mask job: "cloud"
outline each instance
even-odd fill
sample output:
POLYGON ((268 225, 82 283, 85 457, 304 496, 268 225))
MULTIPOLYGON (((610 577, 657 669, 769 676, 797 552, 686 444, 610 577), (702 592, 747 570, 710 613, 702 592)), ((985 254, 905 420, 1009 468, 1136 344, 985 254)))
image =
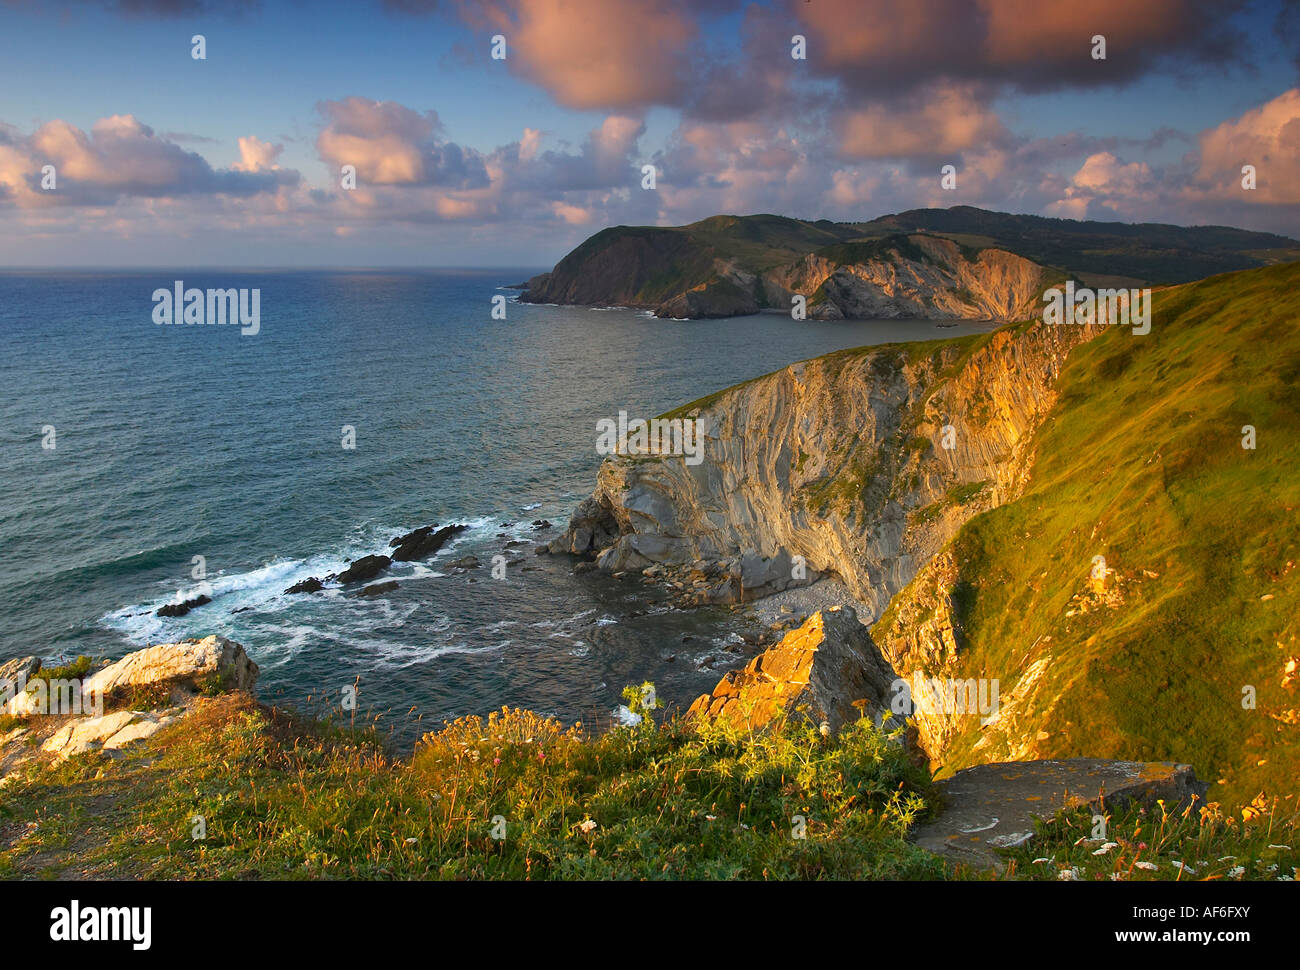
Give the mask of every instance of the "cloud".
POLYGON ((110 205, 124 197, 158 198, 203 194, 247 197, 298 184, 298 172, 277 169, 266 171, 239 168, 215 170, 200 156, 159 135, 131 115, 115 115, 96 121, 88 133, 62 120, 48 121, 27 137, 6 125, 0 151, 0 184, 7 186, 6 201, 28 208, 56 205, 110 205), (44 165, 54 165, 57 180, 55 192, 41 190, 41 172, 44 165))
POLYGON ((881 158, 951 156, 964 150, 1008 141, 1010 135, 995 114, 982 103, 972 86, 942 81, 893 103, 879 103, 840 112, 836 121, 840 154, 852 158, 881 158))
POLYGON ((317 138, 316 146, 321 158, 336 168, 346 165, 355 166, 359 180, 371 185, 441 185, 456 188, 473 188, 486 186, 488 178, 481 154, 441 138, 441 125, 435 112, 418 113, 396 102, 381 102, 359 97, 350 97, 339 101, 322 101, 316 106, 328 123, 317 138))
POLYGON ((262 141, 254 136, 247 136, 238 138, 241 160, 232 166, 233 171, 253 172, 279 169, 274 160, 283 152, 283 145, 275 145, 262 141))
POLYGON ((653 5, 637 0, 474 0, 459 6, 469 23, 490 28, 505 36, 507 43, 506 67, 542 87, 561 105, 579 110, 596 109, 624 110, 656 104, 677 104, 682 100, 691 76, 688 48, 697 28, 684 0, 664 0, 653 5))
POLYGON ((809 39, 808 65, 816 72, 839 79, 847 90, 877 96, 926 84, 936 78, 1008 84, 1027 91, 1123 83, 1168 66, 1170 60, 1194 61, 1199 67, 1245 60, 1247 39, 1227 24, 1228 18, 1243 6, 1244 0, 1071 0, 1046 3, 1041 0, 878 0, 866 17, 858 0, 817 0, 816 4, 789 0, 787 7, 805 28, 809 39), (1099 34, 1106 38, 1106 60, 1092 58, 1092 38, 1099 34))
POLYGON ((1202 197, 1232 200, 1256 204, 1300 204, 1300 88, 1292 88, 1260 106, 1202 133, 1199 140, 1200 162, 1196 175, 1194 191, 1202 197), (1257 188, 1251 192, 1242 188, 1242 168, 1246 164, 1256 168, 1257 188))

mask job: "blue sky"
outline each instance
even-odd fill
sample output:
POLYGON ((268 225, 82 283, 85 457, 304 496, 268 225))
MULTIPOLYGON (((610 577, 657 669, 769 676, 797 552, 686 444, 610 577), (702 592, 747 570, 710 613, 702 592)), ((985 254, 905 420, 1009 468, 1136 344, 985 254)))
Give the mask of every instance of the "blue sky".
POLYGON ((1296 19, 1277 2, 1208 4, 1197 0, 1095 0, 1044 5, 1015 0, 818 0, 817 4, 611 0, 512 0, 246 4, 231 14, 196 0, 36 3, 0 2, 0 260, 9 265, 273 264, 278 265, 542 265, 593 232, 615 223, 681 224, 719 212, 769 211, 850 221, 925 205, 965 204, 1070 217, 1228 224, 1300 234, 1300 102, 1296 19), (357 192, 342 191, 337 172, 351 152, 361 178, 357 192), (1260 167, 1259 189, 1241 194, 1238 161, 1260 167), (942 162, 958 167, 958 190, 942 194, 936 170, 942 162), (1107 35, 1107 61, 1088 57, 1090 36, 1107 35), (809 38, 805 62, 788 57, 793 33, 809 38), (508 38, 506 62, 486 54, 497 32, 508 38), (54 192, 39 187, 46 163, 62 175, 54 192), (206 36, 207 60, 192 60, 190 36, 206 36), (657 168, 656 191, 640 189, 641 166, 657 168))

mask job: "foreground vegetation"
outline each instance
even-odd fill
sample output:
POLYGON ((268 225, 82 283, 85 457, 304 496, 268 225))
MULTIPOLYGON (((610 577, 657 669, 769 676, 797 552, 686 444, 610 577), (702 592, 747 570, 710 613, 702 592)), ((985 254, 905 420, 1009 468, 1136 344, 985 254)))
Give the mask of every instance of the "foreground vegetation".
MULTIPOLYGON (((939 805, 926 773, 910 761, 899 744, 862 721, 831 739, 796 721, 758 735, 672 722, 617 729, 595 738, 528 712, 513 710, 459 720, 426 737, 410 760, 391 759, 373 733, 298 720, 238 693, 199 700, 190 716, 113 760, 94 754, 26 768, 0 790, 0 878, 316 879, 986 879, 990 875, 955 869, 906 841, 909 828, 939 805)), ((1136 813, 1111 822, 1124 849, 1101 859, 1077 839, 1092 818, 1067 816, 1047 827, 1035 847, 1010 855, 1005 877, 1052 879, 1073 866, 1079 878, 1105 878, 1122 868, 1125 878, 1282 878, 1298 861, 1296 824, 1266 810, 1248 825, 1203 812, 1165 820, 1136 813), (1162 863, 1153 872, 1130 864, 1137 857, 1162 863), (1172 860, 1184 858, 1196 873, 1180 871, 1172 860), (1240 862, 1204 864, 1230 854, 1240 862)))
POLYGON ((940 862, 904 840, 908 828, 927 808, 928 777, 906 759, 900 746, 863 723, 832 740, 794 723, 755 738, 710 728, 695 733, 680 722, 616 730, 595 738, 523 710, 462 719, 425 738, 409 761, 392 761, 373 735, 298 722, 238 694, 203 701, 187 719, 111 765, 92 755, 29 771, 0 792, 5 849, 0 854, 0 877, 315 878, 918 879, 942 876, 940 862))

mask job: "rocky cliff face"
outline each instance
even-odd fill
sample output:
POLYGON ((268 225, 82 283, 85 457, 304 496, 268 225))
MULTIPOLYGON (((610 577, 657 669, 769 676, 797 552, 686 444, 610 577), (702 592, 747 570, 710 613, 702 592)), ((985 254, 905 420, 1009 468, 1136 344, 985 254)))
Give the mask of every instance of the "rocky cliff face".
POLYGON ((750 314, 767 307, 788 311, 796 294, 807 299, 807 315, 814 319, 988 319, 1007 321, 1026 317, 1049 272, 1033 261, 999 248, 974 250, 942 237, 917 233, 815 246, 808 240, 790 250, 790 240, 771 248, 751 244, 744 256, 730 255, 718 240, 697 238, 688 227, 681 229, 620 227, 599 233, 569 254, 550 272, 529 279, 520 298, 522 302, 591 305, 618 305, 651 309, 659 317, 699 319, 750 314), (791 258, 802 247, 806 254, 791 258))
POLYGON ((811 254, 793 264, 773 270, 762 278, 766 297, 774 306, 789 306, 794 293, 809 296, 808 316, 815 319, 893 319, 897 318, 1014 320, 1029 317, 1048 272, 1036 263, 1002 250, 963 251, 955 242, 941 238, 913 234, 904 245, 867 258, 853 258, 853 247, 832 247, 829 255, 811 254))
POLYGON ((1055 402, 1055 381, 1070 349, 1097 331, 1080 327, 1050 327, 1035 323, 1006 328, 982 337, 925 345, 902 345, 839 353, 795 365, 732 389, 677 416, 698 419, 704 437, 703 460, 692 467, 675 455, 612 456, 602 464, 594 494, 578 508, 566 533, 552 545, 552 551, 595 556, 599 566, 617 571, 663 564, 726 577, 704 597, 714 601, 749 599, 830 574, 840 577, 874 618, 972 515, 1015 496, 1027 475, 1026 448, 1032 433, 1055 402))

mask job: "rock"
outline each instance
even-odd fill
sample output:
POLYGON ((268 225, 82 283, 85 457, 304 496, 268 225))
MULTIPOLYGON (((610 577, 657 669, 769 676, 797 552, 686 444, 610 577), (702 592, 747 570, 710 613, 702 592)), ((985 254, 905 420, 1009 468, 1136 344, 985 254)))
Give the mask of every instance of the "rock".
POLYGON ((177 711, 159 714, 126 710, 88 719, 75 719, 64 725, 43 743, 42 750, 63 759, 96 750, 116 751, 132 743, 149 737, 181 716, 177 711))
POLYGON ((149 713, 143 714, 103 742, 103 749, 107 751, 115 751, 135 742, 149 738, 162 728, 180 719, 182 714, 178 711, 168 713, 156 714, 149 713))
POLYGON ((285 594, 310 593, 317 592, 324 588, 323 582, 318 577, 310 577, 291 586, 284 591, 285 594))
POLYGON ((480 568, 480 563, 477 557, 470 555, 461 558, 450 563, 449 565, 454 568, 471 569, 480 568))
POLYGON ((127 710, 87 719, 74 719, 59 729, 42 744, 42 751, 66 758, 99 748, 103 742, 124 728, 137 718, 137 713, 127 710))
POLYGON ((258 666, 247 656, 242 645, 219 636, 211 636, 201 639, 193 639, 150 647, 130 654, 86 679, 83 686, 84 692, 101 692, 106 694, 123 687, 140 687, 165 684, 184 689, 198 690, 215 678, 226 689, 253 691, 259 672, 258 666))
POLYGON ((728 671, 711 694, 701 695, 689 708, 688 715, 727 723, 743 729, 761 729, 783 712, 792 716, 804 716, 814 724, 827 723, 833 731, 864 716, 874 717, 888 709, 895 673, 877 649, 852 607, 842 606, 814 613, 801 627, 786 634, 779 643, 753 659, 742 671, 728 671))
POLYGON ((163 617, 178 617, 186 615, 193 609, 211 602, 211 596, 201 595, 175 604, 167 604, 157 610, 155 615, 163 617))
POLYGON ((7 681, 16 689, 16 685, 21 681, 29 680, 41 667, 41 660, 34 656, 26 656, 9 660, 0 665, 0 687, 7 681))
POLYGON ((360 590, 357 595, 367 597, 381 595, 398 589, 400 585, 399 581, 393 580, 370 585, 360 590))
POLYGON ((527 545, 530 543, 526 540, 515 539, 505 543, 504 545, 507 549, 519 546, 527 545))
POLYGON ((348 584, 368 580, 374 577, 389 567, 392 561, 389 557, 381 555, 368 555, 350 563, 347 569, 338 575, 337 579, 340 584, 348 584))
POLYGON ((1169 807, 1204 798, 1208 786, 1197 779, 1190 765, 1170 763, 1145 763, 1081 758, 1077 759, 992 763, 964 769, 938 784, 945 806, 941 817, 916 829, 916 844, 954 861, 985 869, 1000 867, 1001 859, 994 850, 1022 845, 1031 840, 1035 832, 1034 819, 1050 819, 1059 809, 1087 805, 1112 809, 1132 801, 1151 803, 1162 798, 1169 807))
POLYGON ((552 524, 549 520, 539 519, 532 522, 533 529, 538 531, 553 528, 552 524))
POLYGON ((435 526, 426 526, 394 539, 390 545, 394 546, 392 561, 413 561, 426 559, 434 555, 450 539, 469 527, 461 524, 452 524, 435 530, 435 526))

